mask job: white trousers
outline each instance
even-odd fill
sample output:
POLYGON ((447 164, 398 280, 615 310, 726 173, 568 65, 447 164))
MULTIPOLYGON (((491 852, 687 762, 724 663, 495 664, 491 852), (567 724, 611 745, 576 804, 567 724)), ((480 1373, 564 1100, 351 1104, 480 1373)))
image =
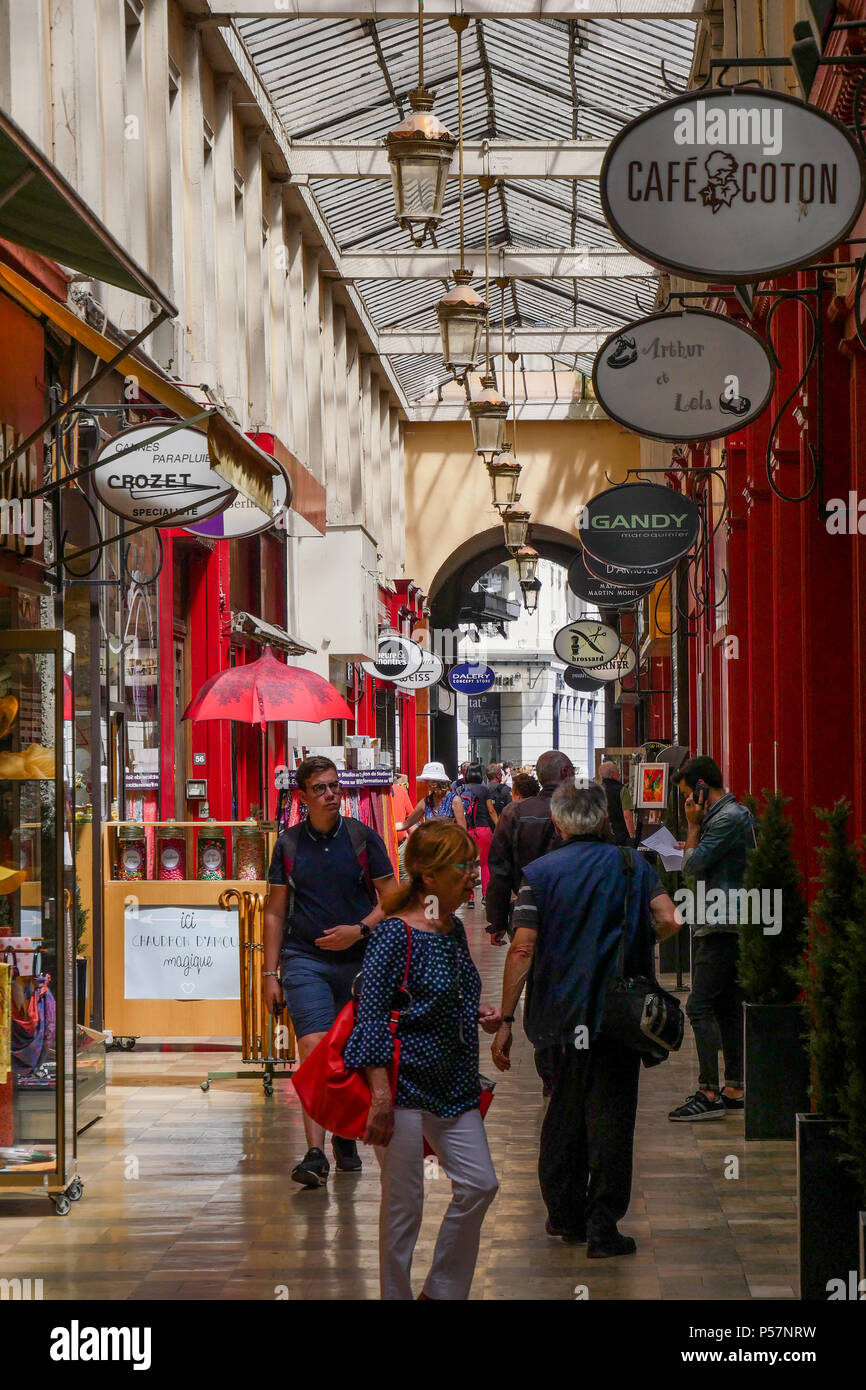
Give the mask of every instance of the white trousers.
POLYGON ((380 1279, 382 1300, 412 1300, 411 1263, 422 1219, 424 1192, 423 1139, 427 1140, 452 1185, 452 1198, 439 1231, 431 1268, 424 1285, 424 1294, 432 1300, 467 1300, 476 1265, 483 1219, 499 1188, 492 1164, 482 1117, 477 1107, 453 1118, 440 1118, 425 1111, 397 1107, 394 1113, 394 1132, 389 1146, 375 1148, 381 1171, 380 1246, 380 1279))

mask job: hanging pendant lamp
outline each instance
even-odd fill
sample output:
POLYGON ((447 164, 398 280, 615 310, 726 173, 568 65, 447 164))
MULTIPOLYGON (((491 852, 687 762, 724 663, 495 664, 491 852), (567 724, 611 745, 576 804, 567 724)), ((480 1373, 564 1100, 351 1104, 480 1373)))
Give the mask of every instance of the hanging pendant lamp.
POLYGON ((455 286, 436 304, 445 366, 459 380, 463 380, 479 358, 482 331, 488 315, 488 306, 471 287, 471 273, 465 268, 465 225, 463 191, 463 106, 462 83, 462 33, 470 22, 466 16, 456 15, 449 18, 449 24, 457 35, 458 99, 459 215, 460 239, 460 267, 454 274, 455 286))
MULTIPOLYGON (((472 426, 475 452, 480 454, 488 461, 503 450, 505 439, 505 427, 508 410, 508 401, 498 392, 496 378, 492 366, 490 352, 490 325, 488 312, 485 325, 485 339, 486 372, 482 380, 482 391, 468 406, 472 426)), ((485 296, 489 303, 489 191, 496 180, 486 175, 479 179, 484 195, 485 247, 485 296)))
POLYGON ((538 551, 530 545, 524 544, 517 550, 515 555, 521 584, 527 584, 535 581, 539 556, 538 551))
POLYGON ((528 581, 521 580, 521 587, 524 610, 531 615, 537 611, 539 594, 542 586, 538 579, 533 579, 528 581))
POLYGON ((521 465, 510 452, 501 452, 486 464, 491 484, 492 500, 493 506, 499 511, 513 508, 519 498, 518 490, 521 465))
POLYGON ((504 532, 504 542, 507 549, 515 554, 527 541, 530 516, 529 511, 518 509, 508 509, 503 512, 502 517, 504 532))
POLYGON ((442 218, 447 177, 457 141, 432 112, 435 93, 425 88, 423 61, 423 0, 419 0, 418 40, 419 68, 419 85, 407 95, 413 113, 383 138, 388 154, 395 204, 395 217, 401 228, 408 231, 414 245, 421 246, 442 218))

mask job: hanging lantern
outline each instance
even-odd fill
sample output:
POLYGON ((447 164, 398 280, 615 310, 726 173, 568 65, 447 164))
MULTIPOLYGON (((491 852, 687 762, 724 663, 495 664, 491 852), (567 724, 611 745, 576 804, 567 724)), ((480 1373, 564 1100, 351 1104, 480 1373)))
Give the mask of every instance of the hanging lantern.
POLYGON ((521 580, 521 586, 524 608, 527 613, 531 614, 537 611, 539 593, 542 586, 538 579, 534 579, 527 581, 521 580))
POLYGON ((445 365, 459 380, 475 365, 480 353, 482 332, 487 318, 488 307, 484 300, 470 287, 471 272, 459 270, 454 274, 455 286, 436 304, 442 342, 442 353, 445 365))
POLYGON ((468 406, 472 427, 475 451, 488 459, 501 452, 504 446, 506 419, 509 408, 508 401, 497 391, 495 375, 487 374, 482 379, 482 390, 478 397, 471 401, 468 406))
POLYGON ((429 231, 441 222, 447 178, 456 141, 452 135, 431 111, 435 93, 420 87, 408 93, 412 114, 385 137, 395 202, 395 217, 402 229, 408 230, 415 245, 422 245, 429 231))
POLYGON ((487 469, 491 484, 493 506, 499 510, 512 508, 519 499, 518 487, 521 465, 511 453, 503 452, 487 462, 487 469))
POLYGON ((502 514, 506 548, 514 553, 526 544, 530 517, 530 512, 523 510, 507 509, 502 514))
POLYGON ((521 584, 529 583, 535 580, 536 572, 539 556, 537 550, 528 544, 523 544, 516 552, 515 557, 518 566, 519 576, 521 584))

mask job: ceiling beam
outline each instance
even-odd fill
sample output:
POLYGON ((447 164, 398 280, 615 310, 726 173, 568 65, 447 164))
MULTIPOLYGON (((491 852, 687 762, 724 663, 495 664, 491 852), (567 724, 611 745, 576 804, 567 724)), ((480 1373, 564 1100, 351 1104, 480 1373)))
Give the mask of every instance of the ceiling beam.
MULTIPOLYGON (((566 399, 554 400, 550 399, 517 402, 517 421, 605 420, 609 418, 598 402, 566 399)), ((409 411, 409 420, 413 423, 470 423, 470 417, 465 402, 455 401, 444 401, 431 404, 417 404, 409 411)))
MULTIPOLYGON (((653 277, 658 275, 658 269, 624 251, 596 250, 580 247, 565 249, 508 248, 500 258, 499 248, 493 247, 491 255, 491 273, 517 279, 541 278, 600 279, 621 279, 625 277, 653 277)), ((459 266, 460 259, 458 250, 421 248, 415 249, 344 253, 339 259, 340 274, 347 281, 369 280, 442 279, 450 277, 459 266)), ((478 278, 484 275, 484 250, 472 250, 465 253, 465 266, 478 278)))
MULTIPOLYGON (((702 15, 706 0, 659 0, 655 5, 643 0, 425 0, 424 13, 426 18, 448 18, 460 12, 470 17, 512 19, 622 19, 655 20, 674 19, 702 15)), ((417 0, 269 0, 211 0, 211 22, 221 22, 245 17, 278 18, 345 18, 400 19, 417 20, 418 11, 417 0)))
MULTIPOLYGON (((595 354, 612 331, 611 326, 586 328, 506 328, 506 349, 524 354, 558 355, 595 354)), ((415 332, 403 330, 380 330, 377 339, 378 351, 390 355, 441 355, 441 340, 438 332, 424 331, 415 332)), ((498 332, 491 327, 491 342, 499 340, 498 332)))
MULTIPOLYGON (((492 140, 487 144, 486 158, 482 153, 482 142, 467 142, 464 147, 464 170, 467 178, 477 178, 487 173, 496 178, 531 179, 535 180, 551 178, 584 179, 598 178, 608 142, 599 138, 573 141, 523 142, 492 140)), ((309 178, 372 178, 386 180, 390 178, 389 164, 382 140, 346 142, 311 141, 294 141, 291 146, 292 181, 299 182, 309 178)), ((455 158, 449 175, 456 179, 458 172, 455 158)))

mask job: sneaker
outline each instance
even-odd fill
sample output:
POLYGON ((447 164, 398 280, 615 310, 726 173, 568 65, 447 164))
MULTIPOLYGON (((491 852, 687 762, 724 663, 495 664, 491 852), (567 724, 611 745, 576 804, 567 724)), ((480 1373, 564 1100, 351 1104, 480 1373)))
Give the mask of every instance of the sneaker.
POLYGON ((338 1137, 335 1134, 332 1138, 332 1148, 335 1160, 336 1170, 342 1172, 354 1172, 362 1169, 362 1160, 358 1153, 356 1141, 338 1137))
POLYGON ((636 1241, 631 1237, 625 1236, 615 1230, 612 1235, 600 1238, 589 1238, 587 1246, 587 1258, 607 1258, 636 1253, 636 1241))
POLYGON ((669 1113, 669 1119, 673 1121, 692 1121, 723 1117, 726 1108, 721 1099, 711 1100, 699 1089, 695 1094, 687 1098, 684 1103, 669 1113))
POLYGON ((751 399, 736 395, 727 398, 723 393, 719 400, 719 407, 721 411, 734 415, 741 416, 748 412, 751 407, 751 399))
POLYGON ((606 365, 615 368, 622 368, 633 364, 639 358, 634 338, 619 336, 617 340, 613 352, 606 358, 606 365))
POLYGON ((723 1105, 726 1110, 733 1110, 735 1111, 744 1109, 744 1097, 730 1097, 725 1095, 723 1090, 721 1094, 721 1098, 723 1105))
POLYGON ((323 1151, 316 1147, 311 1147, 303 1158, 292 1170, 291 1179, 311 1189, 326 1185, 330 1170, 330 1165, 323 1151))

